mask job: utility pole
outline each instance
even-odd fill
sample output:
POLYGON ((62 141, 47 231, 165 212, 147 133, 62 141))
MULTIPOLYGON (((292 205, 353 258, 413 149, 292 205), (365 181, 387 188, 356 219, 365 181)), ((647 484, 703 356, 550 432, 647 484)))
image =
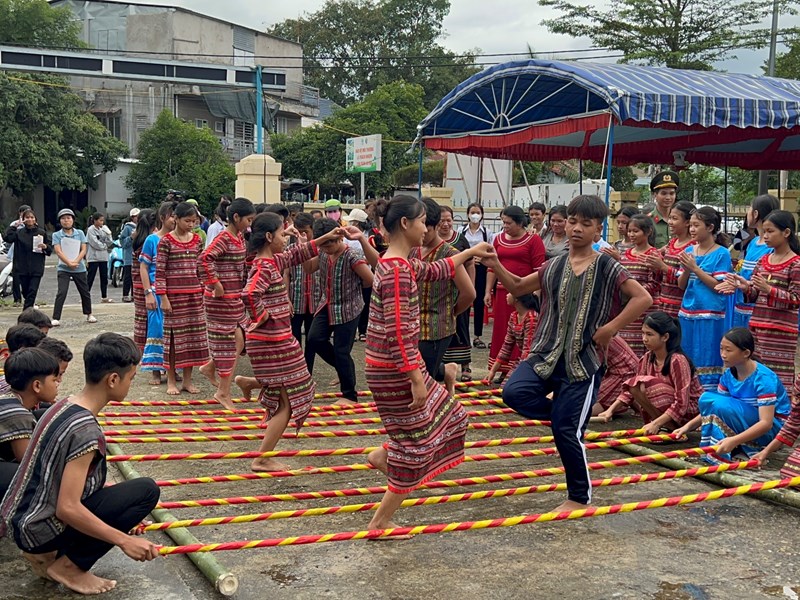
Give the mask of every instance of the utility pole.
MULTIPOLYGON (((768 64, 768 77, 775 77, 776 46, 777 42, 779 4, 778 0, 773 0, 772 24, 771 27, 769 51, 768 64)), ((759 170, 758 194, 761 195, 768 193, 768 177, 769 171, 765 170, 759 170)), ((780 177, 777 185, 780 187, 780 177)))

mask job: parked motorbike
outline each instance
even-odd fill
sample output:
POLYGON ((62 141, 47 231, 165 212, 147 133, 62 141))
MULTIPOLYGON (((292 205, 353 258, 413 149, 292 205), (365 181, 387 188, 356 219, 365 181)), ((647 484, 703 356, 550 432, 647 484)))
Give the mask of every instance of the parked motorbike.
POLYGON ((7 255, 9 246, 0 235, 0 266, 3 266, 0 270, 0 298, 6 297, 11 295, 13 278, 12 272, 13 262, 7 255))
POLYGON ((108 267, 108 277, 113 287, 118 287, 121 285, 123 278, 123 252, 119 238, 113 242, 113 249, 109 252, 108 267))

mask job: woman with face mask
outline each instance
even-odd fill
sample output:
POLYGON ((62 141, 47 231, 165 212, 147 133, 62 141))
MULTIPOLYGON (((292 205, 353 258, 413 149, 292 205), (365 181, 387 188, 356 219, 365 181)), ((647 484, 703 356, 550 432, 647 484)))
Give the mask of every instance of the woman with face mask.
MULTIPOLYGON (((474 348, 485 349, 487 344, 481 339, 483 331, 484 310, 485 306, 484 298, 486 289, 487 268, 476 261, 475 266, 475 282, 476 298, 473 304, 474 316, 474 338, 472 344, 474 348)), ((494 234, 488 231, 483 224, 484 211, 481 203, 470 203, 467 209, 469 223, 462 228, 461 232, 471 247, 481 242, 493 243, 494 234)))

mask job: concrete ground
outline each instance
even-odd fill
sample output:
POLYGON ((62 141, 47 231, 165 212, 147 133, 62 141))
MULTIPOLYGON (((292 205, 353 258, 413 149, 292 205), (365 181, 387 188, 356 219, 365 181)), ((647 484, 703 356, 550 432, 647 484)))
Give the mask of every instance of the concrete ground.
MULTIPOLYGON (((588 519, 436 535, 420 535, 409 541, 358 541, 215 553, 215 558, 239 578, 238 599, 335 599, 437 600, 471 598, 544 599, 556 598, 689 600, 768 598, 798 598, 800 553, 793 537, 800 526, 800 512, 745 496, 713 502, 588 519)), ((170 556, 145 564, 134 563, 115 549, 97 566, 98 574, 120 580, 108 597, 123 600, 216 598, 220 597, 184 556, 170 556)), ((162 500, 218 498, 384 485, 385 479, 371 470, 163 488, 162 500)), ((400 509, 396 521, 402 525, 471 521, 545 512, 562 502, 563 491, 400 509)), ((258 523, 190 528, 191 533, 204 543, 271 538, 365 529, 370 514, 348 513, 316 517, 273 520, 258 523)), ((97 309, 98 325, 84 325, 77 304, 66 308, 62 324, 52 335, 67 342, 76 354, 61 389, 65 394, 78 390, 82 382, 81 348, 89 338, 104 330, 131 334, 133 305, 102 305, 97 309)), ((0 599, 42 598, 46 600, 73 596, 56 585, 35 579, 7 539, 0 542, 0 599)), ((708 491, 718 488, 697 480, 674 480, 596 489, 594 504, 603 505, 708 491)), ((249 472, 247 460, 219 461, 160 461, 134 464, 141 474, 159 479, 249 472)), ((171 511, 178 518, 237 515, 377 501, 378 495, 328 500, 235 505, 171 511)), ((468 462, 438 477, 442 480, 559 466, 558 458, 542 457, 468 462)), ((129 453, 256 450, 259 441, 156 444, 124 444, 129 453)), ((379 435, 282 441, 278 449, 353 447, 378 445, 383 438, 379 435)), ((453 489, 415 492, 412 497, 517 487, 560 481, 559 476, 453 489)), ((468 441, 549 434, 546 428, 470 430, 468 441)), ((364 455, 323 458, 284 458, 294 468, 365 463, 364 455)), ((147 376, 136 378, 129 400, 165 400, 164 389, 147 385, 147 376)), ((593 478, 655 471, 661 468, 638 465, 594 472, 593 478)), ((326 364, 318 365, 319 391, 337 391, 328 385, 335 374, 326 364)), ((0 332, 15 322, 18 310, 1 308, 0 332)), ((593 461, 627 456, 613 450, 593 450, 588 457, 593 461)), ((476 379, 485 374, 486 351, 474 351, 476 379)), ((468 450, 469 454, 529 449, 542 446, 522 446, 468 450)), ((625 429, 637 426, 634 419, 627 417, 601 429, 625 429)), ((363 373, 363 344, 355 343, 354 356, 359 373, 363 373)), ((509 421, 519 418, 513 415, 472 418, 472 422, 509 421)), ((200 379, 201 398, 211 398, 213 388, 200 379)), ((372 425, 332 426, 332 430, 378 428, 372 425)), ((173 545, 165 535, 148 534, 157 543, 173 545)), ((167 409, 117 407, 114 411, 143 411, 167 409)), ((250 372, 245 358, 238 371, 250 372)), ((757 477, 768 478, 777 473, 761 472, 757 477)), ((657 449, 669 450, 681 446, 667 445, 657 449)), ((361 374, 358 387, 366 389, 361 374)), ((683 446, 696 446, 696 438, 683 446)))

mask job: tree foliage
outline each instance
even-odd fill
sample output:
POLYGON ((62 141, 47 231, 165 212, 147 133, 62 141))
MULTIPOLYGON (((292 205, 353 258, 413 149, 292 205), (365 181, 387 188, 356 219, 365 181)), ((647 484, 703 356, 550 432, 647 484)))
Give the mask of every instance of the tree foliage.
POLYGON ((424 105, 430 109, 456 85, 478 71, 469 64, 474 63, 474 56, 457 56, 438 43, 443 36, 442 22, 450 10, 450 0, 327 0, 319 11, 278 23, 269 29, 269 33, 303 43, 307 84, 318 87, 322 95, 343 106, 362 99, 381 85, 400 80, 421 85, 425 93, 424 105))
POLYGON ((359 176, 345 173, 345 140, 356 135, 382 134, 383 138, 382 153, 382 172, 366 174, 367 188, 377 193, 390 192, 393 186, 392 175, 397 168, 417 162, 417 154, 408 155, 409 143, 398 143, 414 139, 417 124, 426 114, 423 102, 424 93, 421 86, 402 82, 395 82, 381 86, 359 102, 338 110, 320 126, 302 129, 289 135, 272 135, 270 139, 274 158, 283 164, 283 175, 319 183, 324 193, 337 195, 343 181, 352 180, 359 176))
MULTIPOLYGON (((422 184, 441 187, 443 183, 444 174, 445 160, 432 160, 423 162, 422 184)), ((411 164, 404 167, 401 167, 394 171, 393 176, 393 182, 395 187, 415 187, 419 181, 419 169, 418 164, 411 164)))
MULTIPOLYGON (((787 39, 786 43, 788 50, 776 56, 775 73, 777 77, 800 80, 800 28, 793 31, 791 36, 787 39)), ((767 72, 766 65, 763 71, 767 72)))
MULTIPOLYGON (((114 170, 119 157, 128 155, 128 147, 111 135, 95 117, 85 112, 81 99, 70 91, 67 79, 41 74, 0 72, 0 111, 4 117, 0 121, 0 189, 8 187, 16 194, 24 194, 41 183, 55 190, 68 188, 81 190, 96 186, 96 168, 106 171, 114 170)), ((45 0, 0 0, 0 44, 49 45, 77 47, 82 45, 79 36, 80 26, 73 22, 70 10, 51 8, 45 0)))
POLYGON ((208 129, 195 127, 175 117, 166 109, 159 116, 154 124, 141 135, 138 147, 139 162, 132 165, 125 184, 131 192, 137 206, 146 207, 155 207, 163 200, 169 188, 185 191, 188 197, 197 199, 204 214, 210 214, 222 194, 231 194, 235 184, 235 170, 228 160, 218 138, 208 129))
MULTIPOLYGON (((711 71, 713 63, 733 56, 735 49, 764 47, 768 39, 767 31, 757 27, 772 10, 773 0, 612 0, 607 4, 590 3, 580 4, 564 0, 539 0, 540 5, 554 8, 560 15, 543 23, 551 32, 590 39, 595 46, 621 51, 625 56, 620 60, 641 62, 648 65, 711 71)), ((781 4, 788 9, 791 2, 782 0, 781 4)))

